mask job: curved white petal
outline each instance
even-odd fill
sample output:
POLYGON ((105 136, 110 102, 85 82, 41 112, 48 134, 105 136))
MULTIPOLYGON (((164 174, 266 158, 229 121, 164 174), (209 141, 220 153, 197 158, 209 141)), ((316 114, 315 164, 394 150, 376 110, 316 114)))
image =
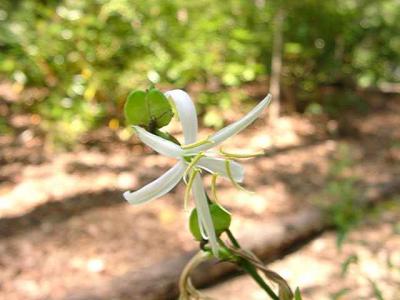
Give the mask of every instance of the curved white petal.
POLYGON ((199 216, 198 219, 198 224, 202 238, 206 240, 208 239, 208 235, 206 233, 204 228, 205 228, 202 222, 202 220, 200 220, 199 216))
POLYGON ((165 94, 166 96, 171 98, 174 103, 178 113, 181 123, 184 136, 185 144, 190 144, 196 142, 197 138, 198 127, 197 114, 194 104, 189 95, 183 90, 175 89, 176 90, 167 91, 165 94))
POLYGON ((128 191, 123 194, 124 198, 131 204, 138 204, 149 201, 162 196, 169 192, 173 188, 174 188, 181 179, 186 168, 186 164, 182 161, 180 161, 173 167, 157 179, 151 182, 140 189, 136 191, 132 192, 128 191))
POLYGON ((180 146, 172 142, 153 134, 138 126, 133 126, 138 136, 142 142, 153 149, 157 152, 165 156, 177 158, 183 156, 183 151, 180 146))
POLYGON ((211 247, 214 256, 218 257, 218 244, 214 226, 208 204, 207 199, 201 178, 201 177, 198 173, 195 177, 192 188, 196 206, 198 215, 199 222, 199 226, 203 226, 211 247))
POLYGON ((210 137, 209 140, 213 142, 212 144, 205 144, 190 150, 194 151, 203 151, 212 148, 221 143, 227 139, 235 135, 247 127, 258 118, 265 108, 267 107, 271 100, 271 94, 268 94, 260 103, 255 106, 252 110, 239 120, 235 122, 220 130, 210 137))
MULTIPOLYGON (((229 179, 229 175, 227 173, 225 159, 209 157, 203 157, 198 161, 197 165, 203 169, 211 173, 216 173, 220 175, 229 179)), ((237 182, 242 182, 244 177, 244 169, 241 164, 238 163, 234 161, 230 161, 230 166, 232 178, 237 182)))

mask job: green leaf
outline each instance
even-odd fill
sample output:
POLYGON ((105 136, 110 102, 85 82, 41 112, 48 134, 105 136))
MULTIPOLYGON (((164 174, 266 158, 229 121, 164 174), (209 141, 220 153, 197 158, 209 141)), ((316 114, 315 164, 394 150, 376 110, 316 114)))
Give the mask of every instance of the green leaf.
POLYGON ((373 289, 374 295, 375 296, 377 300, 384 300, 384 297, 382 292, 378 286, 377 283, 370 279, 369 278, 370 284, 371 284, 373 289))
MULTIPOLYGON (((214 203, 209 205, 210 211, 215 229, 216 233, 218 236, 228 229, 230 225, 231 221, 231 215, 225 209, 218 205, 214 203)), ((192 234, 196 240, 200 241, 202 238, 199 226, 198 218, 197 209, 193 209, 190 216, 189 223, 189 227, 192 234)))
POLYGON ((142 91, 133 91, 128 97, 124 107, 125 117, 128 123, 128 124, 141 126, 151 131, 166 126, 171 121, 173 114, 170 104, 166 97, 158 90, 153 88, 146 92, 142 91))
POLYGON ((352 290, 348 289, 350 288, 344 288, 340 290, 339 291, 332 294, 331 295, 331 299, 333 300, 337 300, 341 299, 352 290))
POLYGON ((300 291, 299 287, 297 287, 295 291, 294 298, 296 300, 302 300, 301 292, 300 291))
POLYGON ((178 145, 180 145, 180 143, 175 137, 168 133, 157 129, 157 130, 154 131, 154 135, 155 133, 156 135, 172 142, 178 145))
POLYGON ((202 240, 202 238, 200 230, 198 221, 198 217, 197 210, 195 209, 193 209, 190 216, 189 221, 189 228, 191 232, 195 239, 195 240, 200 241, 202 240))
POLYGON ((344 262, 342 263, 341 270, 341 277, 344 277, 346 275, 351 264, 355 264, 358 263, 358 256, 355 254, 351 254, 353 255, 348 256, 344 262))
POLYGON ((129 94, 126 102, 124 108, 125 117, 127 121, 130 125, 134 125, 147 126, 150 120, 149 114, 143 112, 147 112, 146 97, 146 92, 142 91, 134 91, 129 94))
POLYGON ((157 129, 165 126, 168 125, 172 118, 173 114, 171 106, 168 100, 163 93, 156 89, 150 89, 147 94, 147 101, 149 104, 149 111, 151 119, 155 120, 157 129))

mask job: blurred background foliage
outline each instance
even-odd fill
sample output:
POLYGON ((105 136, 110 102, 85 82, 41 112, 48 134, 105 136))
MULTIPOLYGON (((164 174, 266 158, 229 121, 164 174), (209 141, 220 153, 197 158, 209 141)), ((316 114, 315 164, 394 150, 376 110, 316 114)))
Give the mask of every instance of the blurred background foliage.
MULTIPOLYGON (((317 96, 323 86, 372 87, 400 81, 400 3, 396 0, 334 0, 318 1, 314 0, 294 1, 236 0, 219 1, 205 0, 190 1, 176 0, 167 1, 155 0, 140 1, 130 0, 89 0, 83 1, 61 0, 3 0, 0 4, 0 81, 10 83, 13 91, 19 95, 18 100, 13 102, 6 114, 30 113, 44 134, 52 134, 53 140, 73 143, 82 134, 105 124, 117 128, 122 120, 122 108, 127 95, 132 89, 145 88, 152 82, 162 89, 170 87, 185 88, 194 91, 205 125, 222 126, 222 118, 215 117, 217 108, 229 108, 233 101, 242 101, 249 98, 235 88, 254 82, 265 86, 264 93, 268 90, 267 82, 270 74, 274 32, 273 19, 278 10, 284 10, 281 85, 283 98, 292 98, 289 107, 301 112, 328 113, 353 104, 351 96, 330 101, 317 96)), ((4 120, 0 120, 0 132, 10 132, 10 128, 4 120)))

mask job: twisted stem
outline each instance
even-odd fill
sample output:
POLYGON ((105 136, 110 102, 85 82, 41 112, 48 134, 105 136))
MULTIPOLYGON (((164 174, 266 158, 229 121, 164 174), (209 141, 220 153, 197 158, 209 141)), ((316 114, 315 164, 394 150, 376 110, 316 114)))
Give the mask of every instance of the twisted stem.
MULTIPOLYGON (((230 251, 235 253, 238 258, 238 265, 253 278, 262 289, 266 291, 269 296, 274 300, 279 300, 279 295, 278 297, 259 274, 258 275, 257 269, 250 260, 246 259, 241 255, 239 256, 237 252, 235 251, 230 251)), ((228 229, 226 232, 227 235, 234 248, 239 249, 237 250, 243 251, 239 243, 230 230, 228 229)))

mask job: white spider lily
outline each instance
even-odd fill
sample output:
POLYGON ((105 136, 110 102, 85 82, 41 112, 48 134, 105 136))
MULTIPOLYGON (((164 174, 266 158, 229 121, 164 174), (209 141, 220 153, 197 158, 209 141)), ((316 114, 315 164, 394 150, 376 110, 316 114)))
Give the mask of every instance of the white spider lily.
POLYGON ((244 129, 257 119, 264 109, 270 103, 271 96, 269 95, 265 98, 247 114, 241 119, 220 130, 205 140, 201 141, 197 141, 198 128, 197 115, 195 107, 189 95, 185 92, 181 90, 172 90, 165 93, 166 96, 172 100, 174 104, 181 122, 184 138, 185 145, 180 146, 172 142, 153 134, 138 126, 134 126, 135 131, 142 142, 153 149, 157 152, 168 157, 176 158, 178 161, 174 166, 159 178, 140 189, 134 192, 128 191, 124 193, 125 199, 132 204, 137 204, 149 201, 164 195, 177 185, 180 180, 190 174, 192 177, 187 187, 192 189, 198 214, 199 224, 200 229, 204 238, 209 240, 214 255, 217 256, 218 246, 217 238, 208 205, 208 201, 199 172, 199 169, 228 178, 237 183, 243 181, 244 173, 243 167, 239 164, 233 161, 209 156, 212 152, 206 152, 244 129))

